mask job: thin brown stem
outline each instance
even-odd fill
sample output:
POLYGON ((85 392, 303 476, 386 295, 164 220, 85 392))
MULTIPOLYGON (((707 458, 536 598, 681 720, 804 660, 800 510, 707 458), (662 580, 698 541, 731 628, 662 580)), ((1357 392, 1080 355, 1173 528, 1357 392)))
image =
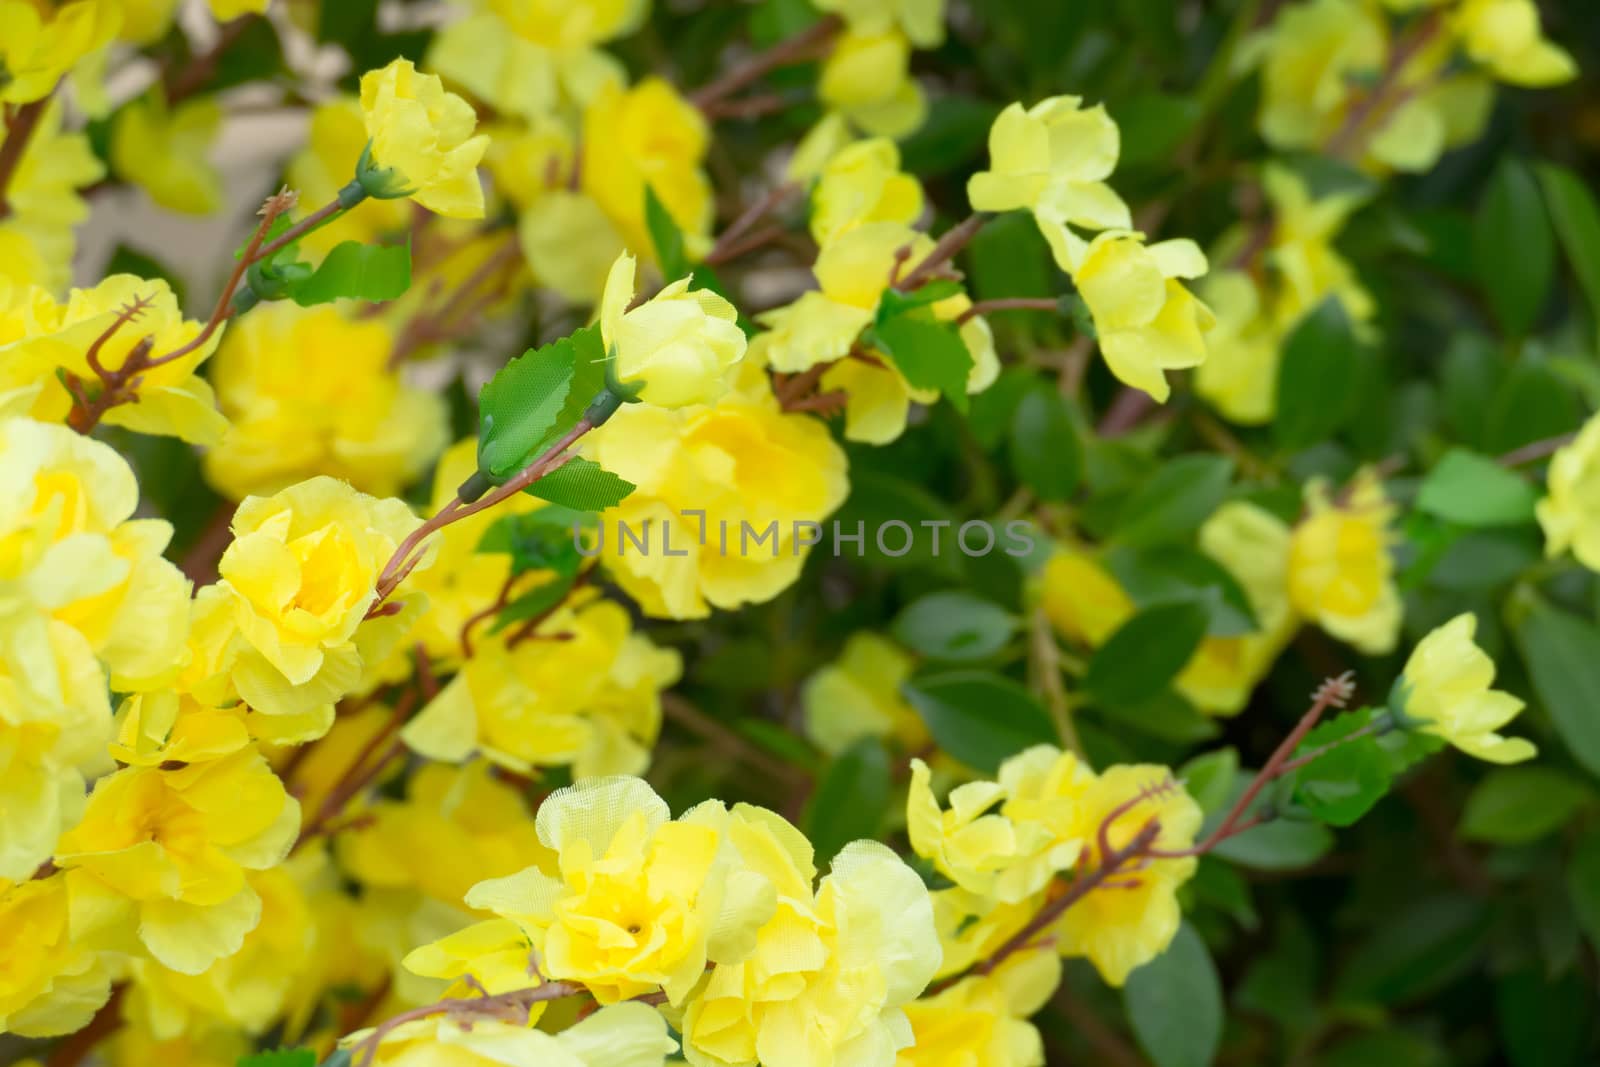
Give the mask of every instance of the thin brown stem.
POLYGON ((1070 700, 1063 684, 1060 652, 1048 617, 1042 607, 1035 610, 1030 618, 1030 650, 1039 686, 1045 696, 1047 706, 1063 744, 1081 758, 1085 755, 1074 724, 1070 700))
POLYGON ((44 98, 24 104, 5 121, 5 138, 0 143, 0 220, 12 214, 12 209, 6 197, 6 191, 47 108, 51 98, 49 94, 44 98))
POLYGON ((494 1020, 525 1023, 532 1004, 587 994, 587 989, 577 983, 558 981, 490 996, 445 999, 432 1004, 408 1010, 381 1022, 364 1038, 354 1046, 352 1054, 355 1067, 368 1067, 372 1062, 384 1038, 394 1030, 408 1022, 440 1015, 461 1016, 469 1026, 474 1020, 494 1020))
POLYGON ((894 282, 894 287, 902 291, 911 291, 932 278, 943 269, 993 216, 983 212, 975 212, 967 218, 945 232, 928 254, 917 266, 894 282))
POLYGON ((800 186, 793 182, 785 182, 773 187, 752 203, 722 232, 703 261, 711 266, 730 258, 729 247, 739 240, 758 222, 785 200, 800 190, 800 186))
POLYGON ((252 262, 264 260, 318 228, 345 210, 336 198, 313 213, 291 226, 271 242, 262 247, 252 255, 248 253, 242 259, 252 262))
POLYGON ((350 801, 372 783, 403 747, 398 740, 392 741, 376 760, 372 758, 399 730, 419 700, 417 690, 408 690, 395 701, 390 718, 361 748, 323 800, 309 822, 304 825, 294 845, 295 851, 319 835, 324 834, 350 801))
POLYGON ((1280 776, 1284 776, 1313 763, 1330 752, 1358 739, 1382 735, 1394 728, 1393 720, 1385 715, 1344 736, 1314 749, 1283 764, 1279 770, 1280 776))
POLYGON ((112 992, 109 998, 84 1027, 65 1037, 52 1051, 45 1062, 47 1067, 75 1067, 86 1059, 100 1042, 121 1027, 122 1023, 121 1003, 126 993, 126 985, 118 985, 112 992))
POLYGON ((493 617, 509 602, 511 590, 520 576, 513 570, 508 573, 494 601, 465 620, 460 631, 460 641, 464 659, 471 659, 474 653, 471 634, 475 627, 493 617))
POLYGON ((833 37, 843 29, 844 23, 837 15, 827 15, 800 33, 776 44, 736 65, 723 75, 690 94, 690 101, 703 111, 754 83, 773 70, 816 59, 831 43, 833 37))
POLYGON ((1394 45, 1376 83, 1358 100, 1352 104, 1341 125, 1326 144, 1325 151, 1328 156, 1355 161, 1364 153, 1366 137, 1410 95, 1410 91, 1398 85, 1406 65, 1443 27, 1441 13, 1435 10, 1422 17, 1409 33, 1394 45))
POLYGON ((668 692, 661 695, 662 710, 669 721, 721 749, 776 782, 784 782, 795 788, 804 786, 806 779, 805 771, 771 755, 723 723, 709 715, 681 696, 668 692))
POLYGON ((1495 461, 1502 466, 1514 467, 1550 456, 1572 442, 1577 436, 1576 432, 1563 434, 1534 441, 1500 455, 1495 461))

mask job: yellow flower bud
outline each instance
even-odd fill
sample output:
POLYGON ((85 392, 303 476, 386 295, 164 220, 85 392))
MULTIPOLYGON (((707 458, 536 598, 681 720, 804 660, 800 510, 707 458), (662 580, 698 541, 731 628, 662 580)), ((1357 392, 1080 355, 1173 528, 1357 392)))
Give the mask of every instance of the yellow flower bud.
POLYGON ((1397 691, 1399 706, 1392 709, 1402 726, 1438 736, 1468 754, 1493 763, 1506 764, 1524 761, 1536 755, 1536 747, 1526 739, 1502 737, 1497 731, 1522 712, 1524 702, 1508 693, 1490 688, 1496 671, 1492 659, 1474 643, 1476 616, 1466 612, 1430 632, 1420 641, 1406 662, 1397 691))
POLYGON ((1289 559, 1289 596, 1295 611, 1365 653, 1377 655, 1392 651, 1398 639, 1402 608, 1393 574, 1394 566, 1389 550, 1393 535, 1389 529, 1394 511, 1377 476, 1369 469, 1361 470, 1344 500, 1334 501, 1325 482, 1314 479, 1306 489, 1307 516, 1293 530, 1289 559))
POLYGON ((746 345, 744 333, 737 324, 737 310, 725 298, 707 289, 690 289, 690 278, 676 279, 641 305, 633 308, 636 260, 626 252, 616 260, 608 277, 600 308, 601 337, 608 353, 616 359, 616 375, 621 382, 642 385, 640 399, 655 406, 672 408, 709 403, 727 391, 727 372, 743 357, 746 345))
POLYGON ((367 192, 384 197, 408 196, 437 214, 459 218, 481 218, 484 213, 483 192, 475 169, 489 144, 486 135, 473 135, 477 117, 471 105, 455 94, 445 91, 438 76, 420 74, 409 60, 397 59, 381 70, 363 75, 359 93, 370 143, 371 162, 380 180, 386 172, 388 186, 380 192, 369 186, 367 192))

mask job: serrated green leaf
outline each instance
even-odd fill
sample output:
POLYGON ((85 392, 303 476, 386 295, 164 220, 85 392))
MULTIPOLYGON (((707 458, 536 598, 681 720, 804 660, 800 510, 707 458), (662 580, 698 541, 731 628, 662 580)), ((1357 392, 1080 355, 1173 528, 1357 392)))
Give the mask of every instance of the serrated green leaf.
POLYGON ((966 385, 974 362, 955 325, 937 322, 926 311, 913 311, 894 316, 872 327, 869 333, 869 342, 894 364, 914 389, 939 390, 959 411, 965 412, 969 406, 966 385))
POLYGON ((663 277, 670 282, 681 278, 689 274, 691 265, 688 260, 681 230, 657 195, 652 185, 646 182, 644 212, 646 224, 663 277))
POLYGON ((287 285, 287 294, 298 306, 307 307, 343 299, 355 299, 370 302, 381 302, 395 299, 406 292, 411 282, 411 256, 409 243, 389 246, 364 244, 356 241, 346 241, 335 247, 310 276, 287 285))
POLYGON ((564 412, 576 374, 577 347, 567 338, 525 353, 502 368, 479 392, 480 422, 478 452, 479 469, 494 482, 504 481, 541 455, 551 430, 564 412))
POLYGON ((634 484, 602 468, 596 463, 582 457, 574 457, 558 468, 531 484, 525 491, 534 496, 577 511, 594 512, 616 506, 636 488, 634 484))
POLYGON ((960 283, 950 279, 940 278, 928 282, 914 290, 907 292, 892 288, 887 289, 881 294, 874 321, 878 326, 911 311, 926 307, 960 294, 962 290, 960 283))

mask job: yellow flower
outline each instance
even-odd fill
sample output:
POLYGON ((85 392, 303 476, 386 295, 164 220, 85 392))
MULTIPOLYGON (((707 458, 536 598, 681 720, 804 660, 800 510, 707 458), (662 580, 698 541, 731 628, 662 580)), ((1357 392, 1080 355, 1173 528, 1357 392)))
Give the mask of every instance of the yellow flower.
POLYGON ((409 60, 396 59, 383 69, 363 75, 360 86, 361 105, 370 142, 372 165, 389 173, 395 188, 384 190, 384 196, 408 196, 435 213, 454 218, 482 218, 484 211, 483 196, 476 169, 487 147, 488 137, 473 134, 477 116, 468 102, 444 89, 438 76, 420 74, 409 60))
POLYGON ((1558 450, 1551 459, 1547 475, 1547 495, 1537 503, 1537 516, 1545 538, 1547 555, 1553 557, 1569 550, 1588 569, 1600 571, 1600 418, 1591 418, 1572 441, 1558 450))
POLYGON ((912 223, 923 211, 922 187, 915 177, 901 172, 899 151, 893 141, 883 138, 872 138, 847 146, 836 153, 821 167, 817 183, 811 193, 810 233, 820 246, 826 246, 856 226, 873 222, 912 223))
MULTIPOLYGON (((55 425, 15 419, 0 421, 0 569, 14 609, 32 614, 0 626, 23 626, 39 652, 54 648, 57 656, 76 655, 65 634, 45 634, 47 620, 64 624, 108 667, 110 687, 123 692, 157 687, 176 672, 186 635, 189 583, 162 555, 173 530, 164 520, 132 519, 139 493, 129 464, 109 446, 55 425)), ((39 672, 33 688, 41 695, 55 690, 56 665, 45 655, 29 661, 39 672)))
MULTIPOLYGON (((98 361, 110 372, 121 368, 136 348, 148 340, 151 354, 158 359, 196 339, 202 324, 184 318, 175 295, 164 280, 148 280, 123 273, 107 277, 91 289, 73 289, 66 303, 36 318, 27 332, 0 347, 0 394, 18 386, 36 384, 41 388, 27 410, 33 417, 50 422, 64 422, 72 406, 72 396, 56 376, 61 370, 91 384, 96 379, 86 357, 90 347, 110 329, 125 309, 143 300, 143 310, 108 336, 98 353, 98 361)), ((201 445, 215 444, 226 428, 226 419, 217 411, 212 389, 195 371, 216 349, 217 335, 180 358, 139 373, 135 401, 110 408, 101 421, 143 433, 170 435, 201 445)))
MULTIPOLYGON (((97 181, 105 175, 105 167, 96 156, 85 133, 62 131, 63 104, 53 101, 47 105, 7 184, 5 198, 12 214, 0 223, 0 277, 7 277, 22 286, 39 285, 53 295, 64 291, 70 282, 72 261, 76 245, 74 229, 88 217, 89 208, 76 191, 97 181)), ((4 358, 0 356, 0 379, 5 378, 4 358)), ((0 24, 11 26, 0 13, 0 24)), ((0 344, 13 338, 0 337, 0 344)))
POLYGON ((912 847, 960 887, 1003 904, 1016 904, 1041 891, 1057 874, 1073 867, 1084 846, 1076 816, 1081 797, 1093 781, 1093 773, 1072 754, 1037 745, 1011 758, 1001 765, 998 782, 980 781, 957 786, 948 797, 949 811, 941 811, 930 788, 930 772, 922 760, 912 760, 912 779, 907 805, 907 825, 912 847))
POLYGON ((1262 295, 1252 275, 1240 270, 1225 270, 1210 274, 1197 286, 1200 298, 1215 312, 1216 324, 1207 336, 1207 359, 1195 370, 1194 389, 1230 421, 1246 425, 1263 425, 1274 419, 1282 333, 1263 306, 1262 295))
POLYGON ((208 0, 209 7, 218 21, 226 22, 247 14, 260 14, 266 11, 270 0, 208 0))
MULTIPOLYGON (((423 1067, 447 1064, 451 1067, 666 1067, 667 1057, 678 1048, 659 1012, 645 1004, 629 1003, 607 1006, 555 1035, 495 1020, 474 1021, 469 1029, 447 1018, 413 1020, 385 1034, 371 1062, 382 1067, 423 1067)), ((349 1047, 363 1038, 367 1032, 352 1034, 341 1043, 349 1047)))
POLYGON ((731 395, 713 407, 670 411, 641 404, 624 406, 593 438, 588 451, 603 466, 639 487, 617 507, 601 513, 599 553, 610 575, 650 616, 703 619, 713 606, 725 609, 768 601, 797 579, 810 543, 822 540, 822 523, 847 497, 846 458, 822 422, 808 416, 780 413, 775 400, 731 395), (650 525, 654 531, 653 549, 646 553, 624 539, 621 523, 636 537, 650 525))
POLYGON ((687 1060, 698 1067, 802 1067, 822 1063, 890 1064, 896 1051, 910 1043, 911 1035, 903 1007, 924 989, 939 965, 940 953, 929 895, 920 878, 896 855, 877 842, 857 841, 843 848, 813 896, 814 867, 810 844, 791 826, 773 813, 740 804, 729 812, 715 801, 688 812, 683 821, 703 820, 719 827, 747 868, 758 873, 776 897, 776 909, 755 934, 748 959, 716 967, 690 1001, 681 1023, 687 1060))
POLYGON ((1498 764, 1517 763, 1536 756, 1536 747, 1524 738, 1504 738, 1497 731, 1522 712, 1524 702, 1508 693, 1490 688, 1496 671, 1492 659, 1474 643, 1476 616, 1466 612, 1428 633, 1412 652, 1402 672, 1398 706, 1390 708, 1401 726, 1438 736, 1469 755, 1498 764))
POLYGON ((1215 321, 1210 309, 1194 297, 1177 279, 1198 277, 1206 273, 1206 259, 1194 242, 1182 238, 1145 246, 1138 234, 1109 230, 1092 239, 1073 268, 1073 278, 1094 319, 1099 348, 1113 374, 1124 383, 1145 392, 1161 403, 1171 394, 1163 370, 1198 366, 1207 358, 1204 334, 1215 321))
POLYGON ((0 103, 14 105, 42 99, 50 93, 59 81, 78 61, 108 43, 116 34, 122 19, 116 5, 108 0, 78 0, 59 3, 53 0, 0 0, 0 24, 6 31, 0 42, 0 69, 6 76, 0 80, 0 103))
POLYGON ((584 109, 582 123, 583 160, 581 170, 582 191, 595 201, 633 252, 654 259, 654 249, 645 220, 645 193, 648 185, 685 236, 692 255, 704 247, 712 220, 713 203, 710 183, 701 167, 709 144, 709 128, 702 113, 660 77, 648 77, 629 89, 611 81, 604 84, 584 109))
POLYGON ((0 942, 6 946, 7 965, 0 973, 0 1032, 38 1038, 68 1033, 82 1028, 110 996, 111 970, 104 955, 92 948, 85 931, 74 921, 67 878, 59 876, 14 882, 0 878, 0 942))
POLYGON ((661 990, 679 1006, 700 980, 708 962, 731 965, 750 950, 753 931, 773 915, 774 897, 764 878, 734 869, 716 828, 686 820, 670 822, 667 806, 642 779, 617 777, 584 781, 549 795, 535 819, 540 841, 558 855, 554 874, 534 866, 512 876, 480 883, 467 894, 466 903, 516 921, 530 937, 547 978, 582 982, 603 1005, 661 990))
POLYGON ((913 657, 888 640, 868 631, 851 635, 837 660, 808 677, 801 692, 808 736, 825 752, 839 753, 866 735, 896 742, 905 751, 917 751, 927 743, 928 733, 916 711, 907 702, 899 690, 914 668, 913 657))
POLYGON ((1283 149, 1310 148, 1323 144, 1343 122, 1353 86, 1378 74, 1388 51, 1387 30, 1380 12, 1360 0, 1312 0, 1283 9, 1260 40, 1266 54, 1262 76, 1262 100, 1259 123, 1262 135, 1272 146, 1283 149))
POLYGON ((923 49, 936 48, 944 39, 944 16, 945 0, 819 0, 814 6, 820 11, 838 14, 850 28, 870 32, 880 32, 893 28, 901 29, 916 47, 923 49))
POLYGON ((1549 87, 1570 81, 1578 75, 1577 66, 1570 54, 1541 35, 1538 9, 1533 0, 1464 0, 1452 16, 1453 27, 1471 58, 1488 67, 1497 79, 1518 86, 1533 88, 1549 87))
POLYGON ((186 974, 196 974, 239 949, 262 915, 262 901, 245 872, 265 870, 282 862, 300 829, 300 808, 258 752, 249 748, 222 759, 172 770, 130 767, 97 781, 82 822, 63 837, 56 861, 74 880, 71 891, 108 926, 137 930, 138 941, 161 965, 186 974))
POLYGON ((1342 500, 1331 499, 1326 482, 1314 479, 1306 488, 1307 514, 1292 532, 1289 560, 1289 592, 1294 611, 1367 654, 1379 655, 1392 651, 1398 639, 1402 611, 1390 549, 1393 506, 1386 498, 1381 482, 1369 468, 1359 472, 1342 500))
POLYGON ((408 780, 405 801, 384 799, 371 807, 372 823, 339 836, 339 857, 355 878, 374 889, 417 891, 432 900, 459 907, 468 890, 479 881, 513 874, 529 862, 550 855, 540 844, 518 790, 496 779, 489 764, 480 760, 462 767, 426 763, 408 780))
POLYGON ((523 211, 550 193, 566 188, 577 169, 577 151, 573 132, 567 123, 551 114, 538 114, 524 123, 502 122, 488 130, 491 140, 485 162, 493 180, 493 188, 523 211))
POLYGON ((170 210, 194 215, 211 215, 222 204, 222 175, 207 161, 207 154, 222 124, 222 107, 210 96, 187 100, 171 111, 159 89, 119 109, 111 134, 111 163, 119 176, 144 188, 154 202, 170 210))
POLYGON ((535 200, 518 219, 518 237, 525 259, 539 282, 573 304, 598 304, 616 258, 626 250, 622 234, 594 197, 582 193, 558 188, 535 200))
MULTIPOLYGON (((1087 894, 1065 911, 1054 928, 1061 955, 1087 957, 1107 983, 1120 987, 1131 971, 1164 951, 1178 931, 1182 918, 1175 891, 1194 874, 1196 859, 1189 857, 1174 859, 1148 859, 1116 879, 1116 885, 1087 894)), ((1203 819, 1199 806, 1171 778, 1167 768, 1153 765, 1116 765, 1099 775, 1084 793, 1079 813, 1080 832, 1086 841, 1083 867, 1090 870, 1105 860, 1099 849, 1100 830, 1110 816, 1136 797, 1144 796, 1106 826, 1105 838, 1112 849, 1124 848, 1152 817, 1160 826, 1153 848, 1178 852, 1191 846, 1203 819), (1169 783, 1165 789, 1153 789, 1164 781, 1169 783)))
POLYGON ((571 51, 587 49, 632 32, 641 25, 649 10, 649 0, 487 0, 487 8, 500 17, 508 28, 525 39, 554 51, 571 51))
POLYGON ((1096 230, 1129 228, 1132 224, 1127 206, 1105 182, 1115 167, 1120 150, 1120 131, 1101 104, 1085 110, 1078 96, 1050 97, 1028 109, 1014 102, 998 115, 989 133, 990 170, 977 173, 969 181, 968 196, 975 211, 1030 210, 1051 246, 1058 264, 1068 271, 1081 257, 1084 241, 1067 227, 1072 226, 1096 230))
POLYGON ((1072 546, 1060 545, 1044 566, 1039 585, 1041 606, 1054 627, 1063 637, 1091 648, 1098 647, 1134 613, 1134 605, 1119 583, 1089 552, 1072 546))
POLYGON ((1272 206, 1273 224, 1267 259, 1284 283, 1274 311, 1279 323, 1287 329, 1331 294, 1337 298, 1351 319, 1361 322, 1371 318, 1375 309, 1372 299, 1356 278, 1350 265, 1331 245, 1347 218, 1364 203, 1365 196, 1355 193, 1336 193, 1314 200, 1306 183, 1287 168, 1269 164, 1262 172, 1262 185, 1272 206))
POLYGON ((647 767, 661 721, 660 691, 678 679, 682 665, 677 652, 661 649, 632 629, 626 610, 613 601, 582 598, 553 614, 533 637, 510 646, 508 632, 491 637, 484 634, 463 669, 400 734, 412 750, 433 760, 459 761, 480 750, 490 761, 526 775, 536 767, 571 765, 575 778, 642 773, 647 767))
POLYGON ((125 1024, 109 1039, 97 1046, 97 1051, 103 1050, 109 1067, 139 1067, 158 1063, 166 1067, 235 1067, 239 1059, 251 1054, 253 1043, 242 1032, 218 1026, 209 1027, 165 1040, 159 1040, 143 1026, 125 1024))
POLYGON ((626 82, 626 70, 616 58, 583 42, 597 27, 592 4, 523 3, 511 0, 497 8, 470 14, 441 28, 431 42, 424 66, 483 102, 498 115, 532 119, 586 104, 607 83, 626 82))
POLYGON ((212 380, 230 427, 220 443, 204 457, 207 479, 232 499, 275 492, 318 473, 344 479, 362 491, 381 496, 393 495, 416 478, 446 444, 448 417, 442 396, 408 385, 389 364, 395 341, 389 327, 380 319, 355 320, 332 305, 303 310, 286 302, 256 309, 228 331, 213 362, 212 380))
POLYGON ((245 703, 267 714, 295 715, 335 701, 358 687, 363 667, 385 658, 362 653, 362 637, 383 630, 392 619, 363 620, 375 597, 375 581, 399 544, 420 522, 401 500, 371 498, 332 478, 320 477, 296 484, 271 497, 249 497, 237 508, 232 525, 234 536, 218 567, 242 644, 231 677, 245 703))
POLYGON ((979 962, 991 958, 1013 937, 1033 919, 1046 902, 1047 891, 1013 904, 1005 904, 955 886, 932 892, 933 907, 944 959, 938 973, 939 979, 961 974, 979 962))
POLYGON ((738 312, 728 300, 707 289, 689 289, 691 278, 676 279, 642 304, 629 309, 634 297, 636 259, 624 252, 612 266, 602 298, 599 315, 602 338, 609 357, 616 359, 616 375, 621 381, 642 386, 640 400, 659 407, 674 407, 711 403, 727 391, 727 373, 745 354, 746 338, 737 323, 738 312))
MULTIPOLYGON (((368 141, 361 105, 357 98, 340 96, 312 109, 304 148, 289 161, 285 181, 300 194, 301 204, 311 209, 330 203, 350 180, 353 166, 368 141)), ((369 244, 409 228, 412 210, 405 202, 369 198, 346 212, 329 225, 310 232, 298 241, 302 251, 321 256, 343 241, 354 240, 369 244)))
POLYGON ((1045 1063, 1043 1041, 1037 1029, 1026 1019, 1044 1007, 1059 984, 1061 965, 1053 953, 1036 951, 1016 954, 990 975, 969 977, 942 991, 914 1002, 906 1008, 915 1036, 915 1045, 900 1052, 894 1067, 1042 1067, 1045 1063))
POLYGON ((821 71, 817 92, 824 106, 845 116, 854 125, 876 136, 902 138, 923 124, 928 104, 919 84, 909 75, 911 40, 899 29, 888 28, 879 30, 850 29, 838 37, 821 71))
POLYGON ((154 767, 167 762, 198 763, 221 758, 248 747, 252 739, 241 707, 222 709, 205 706, 189 695, 172 689, 129 696, 117 711, 115 738, 110 741, 110 754, 119 762, 132 766, 154 767))

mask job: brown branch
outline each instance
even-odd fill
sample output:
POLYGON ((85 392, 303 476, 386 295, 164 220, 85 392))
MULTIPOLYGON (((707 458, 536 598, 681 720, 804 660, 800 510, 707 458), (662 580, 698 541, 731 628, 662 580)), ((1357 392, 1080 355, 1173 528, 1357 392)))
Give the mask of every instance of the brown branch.
POLYGON ((895 281, 894 287, 902 291, 910 291, 933 278, 972 238, 993 216, 983 212, 975 212, 967 218, 945 232, 928 254, 915 268, 895 281))
POLYGON ((12 214, 12 209, 6 197, 6 191, 47 108, 51 97, 47 94, 44 98, 24 104, 5 121, 5 138, 0 143, 0 220, 12 214))
POLYGON ((1370 90, 1351 106, 1342 123, 1324 147, 1328 156, 1357 160, 1365 149, 1364 136, 1369 133, 1374 120, 1385 118, 1411 95, 1413 90, 1399 88, 1398 83, 1405 66, 1443 26, 1440 12, 1435 10, 1422 17, 1411 31, 1395 44, 1377 81, 1370 90), (1398 88, 1392 99, 1390 93, 1398 88))
POLYGON ((1101 437, 1115 436, 1130 430, 1148 414, 1156 408, 1156 403, 1148 394, 1132 387, 1124 387, 1113 400, 1097 427, 1097 435, 1101 437))
POLYGON ((162 80, 166 99, 169 105, 175 104, 203 89, 216 73, 222 55, 237 42, 255 21, 255 16, 248 15, 231 20, 222 26, 215 42, 203 52, 190 58, 186 64, 172 61, 165 63, 162 80))
POLYGON ((800 190, 800 186, 793 182, 786 182, 773 187, 745 209, 721 234, 702 262, 708 265, 714 265, 733 257, 730 247, 741 238, 759 221, 785 200, 800 190))
POLYGON ((782 41, 736 65, 723 75, 690 94, 690 102, 703 111, 759 80, 773 70, 809 61, 823 54, 836 34, 843 29, 844 23, 837 15, 827 15, 800 33, 782 41))
POLYGON ((126 991, 126 986, 120 985, 111 991, 110 997, 83 1028, 65 1037, 52 1051, 46 1061, 46 1067, 77 1067, 102 1040, 122 1026, 121 1003, 126 991))
POLYGON ((1502 466, 1513 467, 1552 455, 1573 441, 1577 435, 1575 431, 1534 441, 1507 452, 1497 457, 1496 462, 1502 466))
POLYGON ((463 1016, 468 1027, 473 1020, 494 1020, 525 1023, 532 1004, 586 994, 586 988, 574 982, 557 981, 495 995, 466 998, 452 998, 405 1011, 378 1024, 373 1031, 351 1048, 354 1067, 368 1067, 375 1057, 379 1046, 389 1033, 408 1022, 444 1014, 463 1016))
POLYGON ((295 851, 314 838, 327 832, 333 821, 350 801, 374 781, 391 760, 403 750, 402 742, 395 740, 373 761, 373 756, 401 727, 418 701, 418 691, 408 690, 396 700, 389 719, 361 748, 323 800, 311 820, 304 825, 291 851, 295 851))
POLYGON ((493 617, 509 602, 511 590, 520 576, 513 569, 507 576, 493 602, 465 620, 460 631, 460 641, 464 659, 471 659, 474 653, 470 632, 479 624, 493 617))
POLYGON ((661 706, 668 720, 739 759, 775 781, 788 783, 792 788, 805 787, 810 777, 801 769, 771 755, 732 729, 675 693, 666 692, 661 694, 661 706))

